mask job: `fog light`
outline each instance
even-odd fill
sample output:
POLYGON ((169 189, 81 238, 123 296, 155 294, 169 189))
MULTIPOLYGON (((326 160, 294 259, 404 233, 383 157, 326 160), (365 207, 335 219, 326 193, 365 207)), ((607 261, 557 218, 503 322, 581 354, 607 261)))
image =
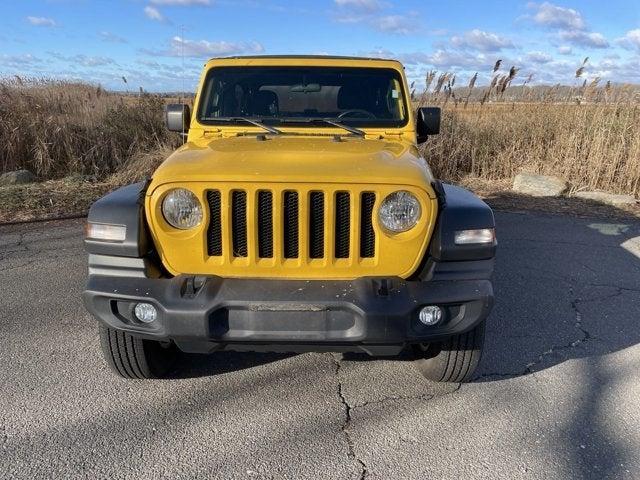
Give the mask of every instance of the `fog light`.
POLYGON ((157 312, 156 308, 152 305, 148 303, 139 303, 135 305, 134 313, 136 318, 142 322, 146 323, 150 323, 156 320, 157 316, 157 312))
POLYGON ((441 321, 442 317, 442 309, 437 306, 425 306, 420 310, 419 315, 419 319, 422 324, 429 326, 435 325, 441 321))

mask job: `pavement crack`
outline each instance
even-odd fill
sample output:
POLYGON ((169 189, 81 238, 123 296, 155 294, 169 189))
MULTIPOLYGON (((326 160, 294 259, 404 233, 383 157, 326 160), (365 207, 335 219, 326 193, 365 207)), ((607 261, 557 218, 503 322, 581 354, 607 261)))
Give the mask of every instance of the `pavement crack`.
POLYGON ((352 417, 351 416, 352 407, 344 396, 342 383, 340 380, 339 375, 341 367, 341 360, 335 355, 329 353, 335 366, 335 370, 334 373, 337 379, 337 390, 338 396, 344 408, 345 416, 344 420, 341 426, 341 430, 345 438, 348 449, 348 457, 356 461, 360 470, 360 475, 359 479, 363 480, 367 477, 368 473, 367 467, 364 461, 358 457, 355 451, 354 443, 350 433, 350 429, 352 417))
POLYGON ((480 375, 474 378, 474 382, 487 378, 494 378, 496 377, 509 379, 507 378, 515 378, 523 375, 527 372, 523 373, 516 373, 510 372, 512 373, 492 372, 488 372, 480 375))
MULTIPOLYGON (((547 350, 540 354, 536 360, 526 365, 526 367, 521 375, 532 373, 535 367, 544 361, 546 357, 561 351, 573 349, 595 339, 583 325, 582 320, 582 314, 579 309, 579 304, 584 301, 579 298, 577 298, 571 301, 571 307, 575 314, 575 320, 574 327, 581 333, 580 337, 566 344, 558 345, 553 345, 547 350)), ((621 294, 621 292, 605 297, 605 298, 609 298, 617 296, 621 294)), ((585 300, 589 302, 593 300, 585 300)))
POLYGON ((632 288, 628 287, 624 287, 616 285, 606 284, 590 283, 586 285, 590 287, 601 288, 610 288, 615 290, 615 292, 609 295, 606 295, 602 297, 592 298, 588 300, 580 300, 581 303, 583 303, 602 300, 616 297, 621 295, 625 292, 640 292, 640 289, 632 288))
POLYGON ((432 399, 436 396, 433 394, 422 394, 420 395, 394 396, 386 396, 382 399, 364 402, 351 406, 352 410, 369 406, 383 404, 387 402, 393 401, 412 400, 422 400, 427 401, 432 399))

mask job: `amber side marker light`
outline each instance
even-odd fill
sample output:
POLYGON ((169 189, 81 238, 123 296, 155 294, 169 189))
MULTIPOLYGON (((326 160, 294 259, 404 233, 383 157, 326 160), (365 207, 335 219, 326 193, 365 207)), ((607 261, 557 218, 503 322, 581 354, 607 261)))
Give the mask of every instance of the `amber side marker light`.
POLYGON ((121 225, 105 224, 88 222, 85 226, 85 237, 90 240, 95 240, 109 242, 123 242, 126 237, 126 226, 121 225))

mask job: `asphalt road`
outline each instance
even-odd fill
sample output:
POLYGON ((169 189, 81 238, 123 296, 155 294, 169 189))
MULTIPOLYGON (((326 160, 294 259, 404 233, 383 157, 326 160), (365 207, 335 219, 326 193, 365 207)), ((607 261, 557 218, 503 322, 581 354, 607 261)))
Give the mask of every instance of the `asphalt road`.
POLYGON ((125 382, 108 371, 99 353, 95 322, 85 313, 80 298, 87 264, 81 243, 82 222, 72 221, 0 227, 0 478, 259 478, 326 479, 524 478, 567 479, 640 478, 640 223, 499 212, 497 216, 500 246, 495 281, 497 304, 489 320, 487 345, 479 376, 472 384, 442 386, 425 381, 407 360, 370 360, 329 354, 282 355, 221 353, 210 356, 188 356, 173 380, 125 382))

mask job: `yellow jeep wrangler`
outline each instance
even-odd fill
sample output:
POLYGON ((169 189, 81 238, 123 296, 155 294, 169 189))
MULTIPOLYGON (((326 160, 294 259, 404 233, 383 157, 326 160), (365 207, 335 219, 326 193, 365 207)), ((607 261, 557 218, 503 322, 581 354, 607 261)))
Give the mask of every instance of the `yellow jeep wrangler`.
POLYGON ((167 128, 184 134, 187 141, 156 170, 150 181, 123 187, 98 200, 89 212, 85 243, 89 256, 89 280, 83 296, 86 307, 99 321, 101 344, 105 358, 114 371, 126 378, 163 377, 175 363, 178 351, 207 353, 219 350, 297 352, 363 352, 375 356, 397 355, 406 350, 427 379, 458 383, 471 378, 482 354, 485 320, 493 304, 491 276, 496 245, 493 214, 489 207, 468 191, 436 181, 417 145, 439 131, 440 111, 434 108, 413 109, 402 64, 396 61, 364 58, 298 56, 214 58, 205 65, 194 104, 194 116, 187 105, 169 105, 166 110, 167 128))

